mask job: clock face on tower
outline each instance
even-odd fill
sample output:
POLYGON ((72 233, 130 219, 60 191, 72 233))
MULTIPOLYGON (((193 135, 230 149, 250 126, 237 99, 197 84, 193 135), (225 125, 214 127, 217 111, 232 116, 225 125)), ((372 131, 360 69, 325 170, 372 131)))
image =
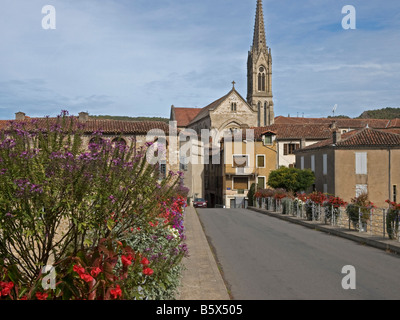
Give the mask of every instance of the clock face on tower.
POLYGON ((260 67, 259 70, 259 72, 262 72, 260 73, 264 72, 264 67, 260 67))

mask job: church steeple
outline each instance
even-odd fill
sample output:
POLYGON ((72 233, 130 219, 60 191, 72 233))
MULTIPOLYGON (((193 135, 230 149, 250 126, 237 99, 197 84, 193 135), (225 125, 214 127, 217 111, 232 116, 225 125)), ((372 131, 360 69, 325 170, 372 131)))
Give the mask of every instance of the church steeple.
POLYGON ((253 50, 258 51, 267 49, 266 42, 266 38, 264 20, 263 9, 262 0, 257 0, 256 18, 255 23, 254 29, 253 44, 253 50))
POLYGON ((274 123, 274 108, 272 90, 272 60, 271 49, 267 47, 262 0, 257 0, 257 4, 254 31, 253 44, 248 55, 248 87, 247 102, 258 114, 258 126, 266 126, 274 123))

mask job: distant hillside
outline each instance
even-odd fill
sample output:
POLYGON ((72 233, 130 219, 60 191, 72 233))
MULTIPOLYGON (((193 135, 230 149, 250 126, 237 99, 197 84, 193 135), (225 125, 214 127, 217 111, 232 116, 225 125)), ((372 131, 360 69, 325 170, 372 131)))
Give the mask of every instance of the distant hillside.
POLYGON ((345 115, 339 115, 337 116, 328 116, 328 118, 335 119, 350 119, 350 117, 345 115))
POLYGON ((117 116, 103 115, 93 116, 91 115, 90 117, 95 119, 108 120, 112 120, 131 121, 158 121, 162 122, 169 123, 169 119, 168 118, 158 117, 135 117, 121 116, 117 116))
POLYGON ((359 118, 364 119, 391 119, 400 118, 400 108, 382 108, 384 109, 373 110, 369 110, 362 113, 359 117, 359 118))

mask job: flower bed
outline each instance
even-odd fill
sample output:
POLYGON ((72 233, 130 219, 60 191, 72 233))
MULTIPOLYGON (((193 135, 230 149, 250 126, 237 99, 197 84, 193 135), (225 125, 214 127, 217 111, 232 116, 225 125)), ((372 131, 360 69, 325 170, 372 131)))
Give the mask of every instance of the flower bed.
POLYGON ((13 123, 11 130, 0 134, 0 299, 28 300, 125 299, 173 299, 178 285, 182 259, 187 253, 183 223, 184 208, 186 204, 181 183, 181 174, 170 173, 160 181, 158 166, 149 164, 146 158, 147 149, 136 150, 133 145, 114 144, 106 140, 99 131, 94 134, 88 148, 84 144, 84 127, 75 119, 64 112, 54 121, 48 121, 47 128, 41 128, 33 121, 13 123), (54 267, 50 273, 45 266, 54 267))

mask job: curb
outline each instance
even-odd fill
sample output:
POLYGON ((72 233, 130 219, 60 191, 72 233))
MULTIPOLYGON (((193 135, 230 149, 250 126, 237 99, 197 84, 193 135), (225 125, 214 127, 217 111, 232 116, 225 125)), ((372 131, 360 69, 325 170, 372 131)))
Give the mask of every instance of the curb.
POLYGON ((192 207, 187 207, 185 211, 185 219, 184 223, 186 228, 187 237, 186 241, 189 251, 189 257, 183 259, 183 263, 185 267, 181 280, 181 286, 176 300, 231 300, 228 289, 218 266, 217 262, 202 226, 197 211, 192 207))
POLYGON ((393 240, 383 239, 374 239, 378 236, 363 235, 361 236, 358 232, 355 234, 356 231, 348 231, 344 229, 340 229, 332 227, 325 225, 313 223, 305 220, 300 220, 296 218, 290 216, 284 215, 274 212, 268 211, 265 209, 261 209, 254 207, 248 207, 248 210, 251 210, 257 212, 292 223, 293 223, 312 229, 330 234, 336 236, 340 237, 379 249, 400 255, 400 243, 393 240))

